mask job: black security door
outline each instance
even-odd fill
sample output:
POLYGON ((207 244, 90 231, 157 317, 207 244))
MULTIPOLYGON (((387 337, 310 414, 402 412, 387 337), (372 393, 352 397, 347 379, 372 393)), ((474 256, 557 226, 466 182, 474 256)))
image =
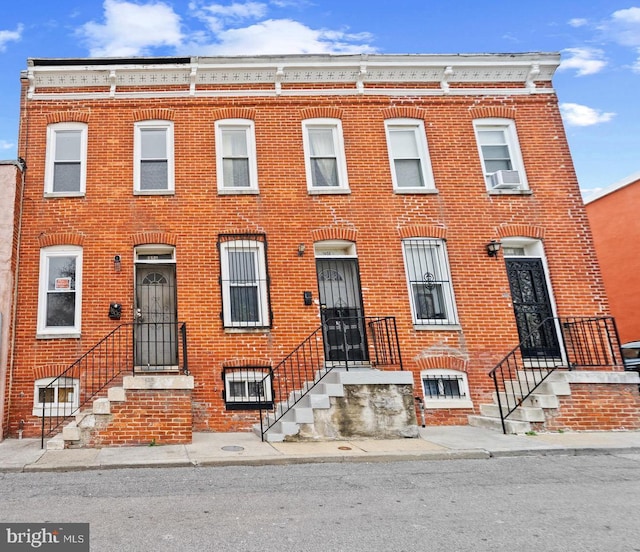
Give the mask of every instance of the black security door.
POLYGON ((327 361, 348 361, 363 362, 368 360, 365 339, 363 311, 361 303, 361 290, 357 260, 349 258, 323 258, 317 260, 317 272, 323 331, 325 357, 327 361))
POLYGON ((506 259, 507 272, 511 291, 513 305, 520 341, 526 341, 521 347, 522 356, 527 358, 546 357, 560 357, 560 349, 555 324, 551 321, 539 329, 535 329, 546 319, 552 317, 553 313, 546 281, 544 269, 541 259, 535 258, 519 258, 515 259, 506 259))

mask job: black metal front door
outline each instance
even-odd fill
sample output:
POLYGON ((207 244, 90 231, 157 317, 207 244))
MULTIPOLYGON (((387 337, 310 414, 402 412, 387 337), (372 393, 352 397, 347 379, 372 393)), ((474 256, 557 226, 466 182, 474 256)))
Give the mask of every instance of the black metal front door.
POLYGON ((551 320, 540 328, 536 329, 544 320, 553 317, 553 313, 546 281, 544 267, 540 258, 518 258, 516 259, 506 259, 506 264, 516 322, 521 343, 521 350, 523 357, 531 358, 548 357, 560 357, 560 348, 555 323, 551 320))
POLYGON ((361 303, 361 292, 358 265, 356 259, 327 258, 317 260, 317 272, 325 354, 326 360, 336 362, 343 361, 364 362, 368 360, 365 338, 363 311, 361 303))
POLYGON ((171 368, 178 366, 177 349, 177 325, 175 275, 175 265, 153 265, 136 265, 136 292, 135 365, 143 369, 171 368))

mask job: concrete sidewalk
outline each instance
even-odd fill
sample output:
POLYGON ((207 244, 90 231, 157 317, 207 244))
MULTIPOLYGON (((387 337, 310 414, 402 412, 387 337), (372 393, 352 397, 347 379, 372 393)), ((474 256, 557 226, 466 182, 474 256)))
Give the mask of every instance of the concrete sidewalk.
POLYGON ((504 435, 487 429, 468 426, 420 428, 420 439, 266 443, 251 433, 195 433, 191 444, 141 447, 112 447, 96 449, 41 450, 39 439, 6 439, 0 443, 0 472, 30 472, 45 471, 96 470, 137 467, 179 467, 277 464, 327 462, 369 462, 411 460, 476 459, 506 456, 605 454, 631 454, 640 456, 640 431, 542 433, 535 435, 504 435))

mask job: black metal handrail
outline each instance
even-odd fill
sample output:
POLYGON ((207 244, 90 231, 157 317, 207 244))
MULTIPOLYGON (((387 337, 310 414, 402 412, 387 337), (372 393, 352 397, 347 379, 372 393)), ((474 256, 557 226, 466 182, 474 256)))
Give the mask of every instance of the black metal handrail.
POLYGON ((79 410, 124 373, 143 373, 178 370, 188 375, 186 323, 172 323, 132 322, 119 325, 81 356, 46 386, 38 390, 41 409, 41 446, 44 447, 44 439, 55 432, 67 420, 77 414, 79 410), (179 347, 177 337, 180 333, 179 347))
POLYGON ((619 339, 615 321, 612 317, 551 317, 544 320, 537 326, 490 371, 489 375, 493 380, 503 431, 506 435, 506 419, 521 406, 528 397, 557 369, 564 368, 571 370, 581 367, 615 366, 622 365, 622 358, 619 339), (549 336, 557 337, 557 346, 548 346, 549 336), (531 351, 536 351, 536 356, 531 356, 531 351))
POLYGON ((403 370, 395 317, 344 317, 327 319, 300 344, 265 376, 260 386, 266 396, 259 398, 264 403, 273 404, 273 409, 260 409, 260 420, 261 434, 263 441, 266 432, 319 383, 331 371, 337 368, 342 368, 348 371, 350 367, 361 367, 365 365, 403 370), (336 360, 328 360, 325 353, 327 328, 333 327, 337 322, 348 327, 362 327, 366 333, 362 340, 367 354, 362 358, 349 358, 349 352, 356 350, 349 341, 349 335, 346 331, 342 333, 344 358, 336 360), (271 410, 266 419, 262 414, 271 410))

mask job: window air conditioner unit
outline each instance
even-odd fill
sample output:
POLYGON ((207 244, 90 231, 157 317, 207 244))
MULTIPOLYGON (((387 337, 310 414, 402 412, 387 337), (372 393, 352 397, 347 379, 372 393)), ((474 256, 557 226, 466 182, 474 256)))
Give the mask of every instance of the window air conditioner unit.
POLYGON ((518 170, 499 170, 491 175, 491 184, 493 189, 515 189, 520 187, 521 182, 518 170))

